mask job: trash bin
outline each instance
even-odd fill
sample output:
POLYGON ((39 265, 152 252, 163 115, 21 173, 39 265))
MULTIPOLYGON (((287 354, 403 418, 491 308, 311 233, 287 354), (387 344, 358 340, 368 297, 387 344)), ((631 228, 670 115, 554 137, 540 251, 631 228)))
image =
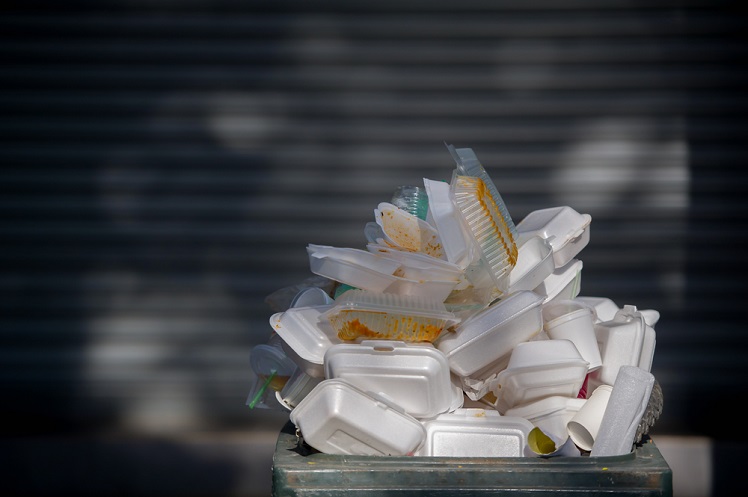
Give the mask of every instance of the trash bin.
POLYGON ((292 497, 353 496, 362 497, 385 496, 418 497, 458 496, 462 497, 485 496, 539 497, 544 496, 564 497, 586 495, 672 496, 672 471, 652 440, 648 438, 631 453, 620 456, 603 457, 505 458, 468 458, 389 456, 344 456, 305 451, 299 444, 294 424, 289 421, 279 433, 273 460, 272 497, 292 497))

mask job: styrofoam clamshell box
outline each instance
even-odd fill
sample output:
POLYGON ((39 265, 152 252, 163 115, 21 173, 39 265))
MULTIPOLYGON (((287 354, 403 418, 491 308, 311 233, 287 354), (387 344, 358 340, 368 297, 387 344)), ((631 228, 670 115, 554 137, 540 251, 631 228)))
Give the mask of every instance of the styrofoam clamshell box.
POLYGON ((529 434, 534 426, 528 420, 518 417, 503 416, 495 410, 476 408, 462 408, 450 413, 442 414, 433 419, 422 422, 426 430, 425 442, 416 455, 421 456, 472 457, 522 457, 526 455, 526 448, 529 434))
POLYGON ((618 311, 612 320, 595 324, 595 332, 600 350, 602 362, 602 367, 590 374, 589 385, 590 391, 601 384, 614 385, 620 366, 636 366, 647 372, 651 370, 656 342, 656 334, 654 329, 647 324, 645 317, 642 313, 638 312, 635 306, 625 305, 622 309, 618 311))
POLYGON ((591 218, 590 214, 580 214, 568 205, 537 210, 530 213, 515 226, 518 233, 519 243, 533 236, 540 236, 548 240, 552 247, 554 260, 556 267, 562 267, 572 260, 589 242, 591 218))
POLYGON ((310 269, 312 273, 352 286, 378 292, 383 291, 395 281, 394 273, 402 264, 392 259, 386 259, 368 251, 359 249, 309 244, 307 248, 309 259, 310 269))
POLYGON ((519 247, 517 261, 515 265, 511 270, 509 276, 509 286, 508 293, 513 293, 522 290, 533 290, 555 271, 555 266, 552 247, 545 239, 539 236, 533 236, 528 239, 519 247))
POLYGON ((327 379, 322 381, 289 413, 290 419, 298 428, 307 444, 323 453, 343 455, 411 455, 420 447, 425 438, 425 429, 420 421, 404 412, 401 408, 385 399, 364 391, 344 380, 338 379, 327 379))
POLYGON ((297 307, 290 308, 283 312, 273 314, 270 318, 270 324, 272 328, 283 340, 282 346, 288 357, 292 360, 308 375, 320 378, 324 377, 324 353, 333 344, 342 342, 335 331, 326 320, 321 319, 322 314, 330 309, 332 305, 297 307))
POLYGON ((463 391, 451 381, 449 365, 445 355, 431 344, 409 344, 401 341, 379 340, 366 340, 359 343, 346 343, 334 345, 327 350, 324 358, 326 378, 343 379, 363 390, 382 394, 391 399, 409 414, 417 418, 430 418, 461 406, 463 401, 463 391))
POLYGON ((497 375, 494 386, 497 398, 496 407, 502 414, 514 406, 523 405, 547 397, 559 395, 573 398, 577 396, 587 375, 589 363, 583 359, 574 344, 568 340, 539 340, 517 344, 513 351, 508 366, 497 375))
POLYGON ((542 307, 543 297, 531 291, 519 291, 495 303, 467 319, 455 327, 455 331, 444 335, 436 342, 436 346, 447 356, 451 370, 459 377, 469 377, 475 373, 485 370, 496 364, 498 369, 505 365, 515 345, 528 340, 543 330, 542 307))

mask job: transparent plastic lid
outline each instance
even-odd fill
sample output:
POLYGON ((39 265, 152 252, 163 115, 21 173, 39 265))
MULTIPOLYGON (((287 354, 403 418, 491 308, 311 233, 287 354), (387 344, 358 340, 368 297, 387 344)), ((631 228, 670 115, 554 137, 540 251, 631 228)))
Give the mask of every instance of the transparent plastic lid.
POLYGON ((423 341, 432 342, 448 327, 457 324, 460 319, 447 310, 443 303, 437 300, 406 295, 372 292, 355 289, 346 292, 339 297, 333 307, 322 315, 336 331, 341 340, 354 340, 358 338, 378 338, 416 342, 423 341))
POLYGON ((483 181, 479 178, 458 175, 456 170, 450 185, 452 198, 463 222, 465 228, 472 238, 479 251, 481 258, 499 291, 507 292, 509 284, 509 273, 517 262, 518 250, 514 241, 506 236, 504 222, 483 181))

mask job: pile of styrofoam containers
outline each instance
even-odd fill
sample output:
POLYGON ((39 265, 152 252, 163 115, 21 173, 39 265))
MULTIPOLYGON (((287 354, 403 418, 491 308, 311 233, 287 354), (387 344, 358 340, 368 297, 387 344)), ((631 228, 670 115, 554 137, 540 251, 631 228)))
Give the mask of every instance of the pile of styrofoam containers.
POLYGON ((253 348, 252 364, 257 378, 247 401, 250 406, 285 408, 306 444, 318 451, 332 454, 473 457, 540 457, 589 455, 602 425, 605 451, 632 451, 632 437, 652 388, 651 368, 654 354, 657 311, 619 305, 604 297, 580 296, 582 265, 579 255, 590 239, 591 216, 564 205, 533 211, 515 226, 496 188, 472 150, 448 148, 457 163, 450 182, 425 179, 420 201, 429 203, 424 220, 386 201, 374 208, 374 221, 365 223, 363 249, 308 244, 310 272, 336 284, 333 294, 314 287, 302 289, 287 309, 270 316, 271 334, 268 344, 253 348), (624 385, 615 391, 620 370, 627 371, 624 385), (618 419, 626 419, 625 433, 616 433, 618 419))

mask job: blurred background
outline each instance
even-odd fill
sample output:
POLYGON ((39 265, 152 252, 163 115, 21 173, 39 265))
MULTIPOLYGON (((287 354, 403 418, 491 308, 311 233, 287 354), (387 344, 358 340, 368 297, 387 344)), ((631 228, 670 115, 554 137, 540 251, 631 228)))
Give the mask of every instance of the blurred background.
POLYGON ((253 380, 249 352, 270 335, 268 295, 309 278, 307 243, 364 248, 364 227, 379 202, 389 200, 396 186, 450 178, 455 165, 443 142, 473 149, 502 194, 515 223, 533 210, 565 204, 592 216, 590 244, 578 255, 583 262, 581 293, 660 312, 653 370, 664 392, 664 411, 651 434, 673 469, 676 496, 727 496, 740 482, 738 465, 748 445, 734 401, 746 392, 748 336, 745 332, 743 279, 748 205, 745 159, 746 11, 727 1, 482 1, 274 2, 74 0, 64 2, 4 2, 0 10, 0 301, 1 494, 6 495, 270 496, 271 459, 278 430, 289 420, 286 412, 248 408, 245 403, 253 380))

